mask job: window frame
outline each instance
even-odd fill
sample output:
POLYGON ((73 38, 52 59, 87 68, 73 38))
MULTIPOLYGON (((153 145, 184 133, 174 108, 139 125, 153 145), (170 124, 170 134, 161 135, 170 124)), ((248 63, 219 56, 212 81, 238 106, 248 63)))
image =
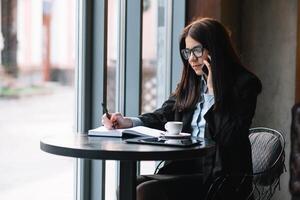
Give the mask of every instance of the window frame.
MULTIPOLYGON (((107 82, 106 78, 107 70, 106 59, 107 19, 107 0, 88 1, 82 0, 77 0, 77 33, 76 37, 77 45, 77 59, 75 75, 76 95, 76 133, 86 133, 89 129, 94 128, 100 125, 100 118, 103 112, 100 103, 106 101, 106 88, 107 82)), ((117 108, 127 116, 136 116, 140 114, 141 96, 141 80, 142 34, 142 2, 139 0, 118 0, 121 3, 120 16, 125 22, 119 21, 122 25, 120 31, 119 39, 120 50, 118 54, 119 66, 118 70, 119 74, 117 78, 119 90, 117 108)), ((75 196, 76 200, 88 200, 105 199, 105 161, 96 160, 76 159, 75 196)), ((181 69, 181 62, 179 54, 178 40, 178 36, 185 23, 185 1, 179 0, 168 0, 170 3, 171 14, 169 16, 170 28, 168 45, 170 49, 167 54, 167 73, 165 74, 167 82, 165 88, 166 96, 174 89, 178 80, 181 69)))

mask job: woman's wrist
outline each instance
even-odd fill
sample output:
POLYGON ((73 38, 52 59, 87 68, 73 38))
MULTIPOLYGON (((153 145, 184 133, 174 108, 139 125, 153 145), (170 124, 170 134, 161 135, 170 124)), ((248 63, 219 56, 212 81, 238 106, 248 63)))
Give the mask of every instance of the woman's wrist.
POLYGON ((133 127, 138 126, 143 126, 144 124, 141 120, 140 118, 136 117, 129 117, 127 118, 131 119, 132 123, 133 123, 133 127))
POLYGON ((129 128, 133 127, 133 120, 132 119, 128 117, 124 117, 124 128, 129 128))
POLYGON ((214 91, 212 87, 208 87, 208 89, 207 93, 211 95, 214 95, 214 91))

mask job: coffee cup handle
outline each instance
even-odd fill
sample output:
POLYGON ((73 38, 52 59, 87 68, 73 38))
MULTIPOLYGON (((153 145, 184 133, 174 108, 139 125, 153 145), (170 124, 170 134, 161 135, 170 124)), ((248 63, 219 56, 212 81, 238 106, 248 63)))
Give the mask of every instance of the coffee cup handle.
POLYGON ((168 123, 167 122, 164 126, 164 127, 167 132, 168 127, 168 123))

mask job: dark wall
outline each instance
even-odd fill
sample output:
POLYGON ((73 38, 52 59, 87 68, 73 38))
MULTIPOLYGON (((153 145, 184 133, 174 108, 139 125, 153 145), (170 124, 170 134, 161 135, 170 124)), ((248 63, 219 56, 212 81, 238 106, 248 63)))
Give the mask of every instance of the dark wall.
MULTIPOLYGON (((286 166, 288 166, 288 162, 290 150, 290 137, 291 115, 291 109, 295 102, 296 64, 297 25, 297 0, 267 0, 263 1, 257 0, 244 0, 242 6, 242 13, 241 17, 242 21, 241 28, 241 48, 243 61, 248 66, 257 74, 262 81, 263 87, 263 91, 258 100, 256 115, 253 124, 255 126, 266 126, 280 130, 284 133, 287 142, 286 149, 286 166)), ((288 189, 289 173, 285 173, 281 181, 282 189, 277 193, 273 199, 290 199, 290 195, 288 189)))
POLYGON ((186 20, 187 24, 193 20, 194 19, 200 17, 211 17, 216 19, 220 19, 221 15, 220 16, 221 4, 221 0, 186 0, 186 10, 187 8, 186 16, 186 20))

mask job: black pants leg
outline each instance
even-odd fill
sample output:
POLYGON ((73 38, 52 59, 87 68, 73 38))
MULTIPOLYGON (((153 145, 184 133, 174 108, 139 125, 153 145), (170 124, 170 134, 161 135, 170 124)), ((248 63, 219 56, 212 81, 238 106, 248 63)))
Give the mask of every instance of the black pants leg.
POLYGON ((137 180, 137 200, 186 200, 184 199, 193 200, 201 200, 205 195, 204 188, 202 182, 202 175, 151 175, 149 176, 139 176, 137 180))

